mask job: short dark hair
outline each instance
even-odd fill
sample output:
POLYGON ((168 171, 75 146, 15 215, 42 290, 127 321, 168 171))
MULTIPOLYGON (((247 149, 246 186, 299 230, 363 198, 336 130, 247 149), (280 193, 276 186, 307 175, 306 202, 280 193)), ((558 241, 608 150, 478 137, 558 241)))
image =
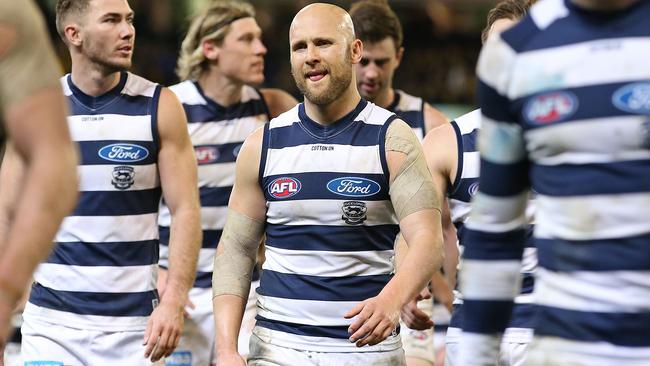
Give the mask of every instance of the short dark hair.
POLYGON ((492 9, 488 12, 487 19, 487 23, 481 34, 481 39, 484 44, 487 39, 488 33, 492 26, 497 20, 504 19, 508 19, 516 21, 525 16, 529 9, 537 0, 505 0, 500 2, 492 9))
POLYGON ((380 42, 389 36, 393 41, 397 51, 402 46, 403 38, 403 33, 401 24, 398 17, 389 6, 386 0, 362 0, 353 4, 349 12, 354 26, 355 36, 363 42, 369 42, 373 43, 380 42))
POLYGON ((55 7, 56 15, 56 26, 58 34, 62 38, 64 42, 67 42, 65 34, 64 25, 65 19, 71 14, 76 14, 78 15, 84 12, 88 9, 91 0, 58 0, 55 7))

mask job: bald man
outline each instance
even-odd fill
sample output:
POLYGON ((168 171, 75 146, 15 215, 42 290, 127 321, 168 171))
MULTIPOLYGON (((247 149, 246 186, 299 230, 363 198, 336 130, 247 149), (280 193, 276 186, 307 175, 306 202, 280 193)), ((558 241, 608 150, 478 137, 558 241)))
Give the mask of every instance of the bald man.
POLYGON ((415 296, 441 264, 440 192, 435 190, 418 141, 408 125, 390 112, 362 99, 357 90, 353 67, 362 59, 362 42, 355 38, 350 16, 341 8, 325 4, 313 4, 304 8, 295 16, 290 29, 290 55, 293 78, 304 96, 303 102, 256 131, 244 143, 237 161, 235 185, 230 199, 228 217, 215 259, 213 286, 217 339, 217 365, 244 365, 244 360, 237 353, 237 336, 259 240, 266 234, 266 257, 260 282, 257 322, 250 345, 248 365, 405 365, 397 324, 401 307, 415 296), (410 246, 398 273, 393 273, 393 241, 400 230, 410 246))

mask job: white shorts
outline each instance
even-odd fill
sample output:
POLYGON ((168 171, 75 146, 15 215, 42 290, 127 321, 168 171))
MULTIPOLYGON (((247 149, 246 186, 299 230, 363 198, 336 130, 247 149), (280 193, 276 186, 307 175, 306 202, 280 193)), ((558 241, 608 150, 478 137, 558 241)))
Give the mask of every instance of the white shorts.
POLYGON ((144 357, 144 348, 142 344, 145 331, 109 332, 77 329, 25 317, 22 329, 22 341, 21 356, 24 362, 24 366, 33 366, 38 365, 59 366, 114 365, 127 366, 162 365, 163 362, 152 363, 144 357))
MULTIPOLYGON (((216 363, 215 344, 215 325, 213 313, 212 288, 194 288, 190 290, 189 297, 196 309, 186 309, 191 317, 185 320, 185 324, 182 336, 176 349, 166 360, 166 366, 207 366, 216 363)), ((245 357, 248 353, 249 342, 255 322, 257 296, 255 290, 259 285, 259 281, 252 282, 239 336, 239 353, 245 357)))
POLYGON ((544 337, 536 337, 530 345, 526 361, 526 365, 537 366, 550 366, 559 365, 582 366, 648 366, 650 363, 650 348, 646 347, 623 347, 603 342, 584 342, 565 339, 554 337, 542 336, 544 337))
POLYGON ((460 355, 459 351, 462 334, 462 329, 453 327, 448 327, 446 335, 445 362, 445 366, 458 366, 460 363, 460 355))
POLYGON ((403 349, 399 348, 392 351, 380 352, 343 352, 345 353, 307 351, 278 346, 269 344, 261 340, 257 335, 253 334, 251 338, 250 347, 250 353, 247 364, 249 366, 361 366, 365 365, 382 366, 405 366, 406 362, 403 349))
POLYGON ((499 355, 499 359, 498 366, 525 366, 526 352, 528 347, 527 343, 502 342, 499 355))
POLYGON ((499 361, 498 366, 522 366, 526 364, 526 358, 528 346, 533 341, 533 329, 525 328, 507 328, 504 333, 500 348, 499 361))
MULTIPOLYGON (((434 329, 432 328, 423 331, 413 330, 409 328, 400 320, 401 331, 400 333, 406 358, 418 358, 433 363, 435 360, 434 337, 434 329)), ((433 302, 430 298, 426 300, 422 300, 417 303, 418 308, 431 317, 433 313, 433 302)))

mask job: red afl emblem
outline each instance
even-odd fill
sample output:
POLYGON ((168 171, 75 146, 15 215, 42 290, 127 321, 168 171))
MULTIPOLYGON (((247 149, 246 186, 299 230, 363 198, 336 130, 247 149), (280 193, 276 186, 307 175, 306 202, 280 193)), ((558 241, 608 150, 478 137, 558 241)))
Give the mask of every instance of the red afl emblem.
POLYGON ((301 182, 297 179, 289 177, 283 177, 275 179, 271 182, 268 188, 269 194, 273 197, 278 199, 282 199, 290 197, 296 194, 300 191, 301 187, 301 182))

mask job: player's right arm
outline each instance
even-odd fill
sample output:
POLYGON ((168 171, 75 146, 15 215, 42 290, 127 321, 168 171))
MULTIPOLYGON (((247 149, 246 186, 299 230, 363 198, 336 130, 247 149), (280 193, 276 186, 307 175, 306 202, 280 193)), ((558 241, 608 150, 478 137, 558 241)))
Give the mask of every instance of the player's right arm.
POLYGON ((262 146, 263 128, 259 128, 246 139, 237 158, 235 183, 230 198, 226 223, 215 256, 215 266, 213 274, 213 306, 216 331, 217 359, 218 365, 245 365, 237 350, 237 338, 250 288, 251 274, 256 261, 257 249, 263 234, 266 217, 266 200, 259 184, 259 170, 262 146))
POLYGON ((2 253, 0 261, 0 341, 6 336, 8 321, 7 315, 19 300, 29 281, 35 268, 49 253, 52 247, 52 240, 64 216, 73 209, 77 191, 76 150, 70 139, 66 118, 67 112, 57 73, 61 69, 56 61, 41 17, 32 1, 26 2, 2 2, 0 8, 0 120, 4 119, 4 126, 13 147, 7 151, 0 176, 1 213, 4 224, 0 231, 0 246, 2 253))

